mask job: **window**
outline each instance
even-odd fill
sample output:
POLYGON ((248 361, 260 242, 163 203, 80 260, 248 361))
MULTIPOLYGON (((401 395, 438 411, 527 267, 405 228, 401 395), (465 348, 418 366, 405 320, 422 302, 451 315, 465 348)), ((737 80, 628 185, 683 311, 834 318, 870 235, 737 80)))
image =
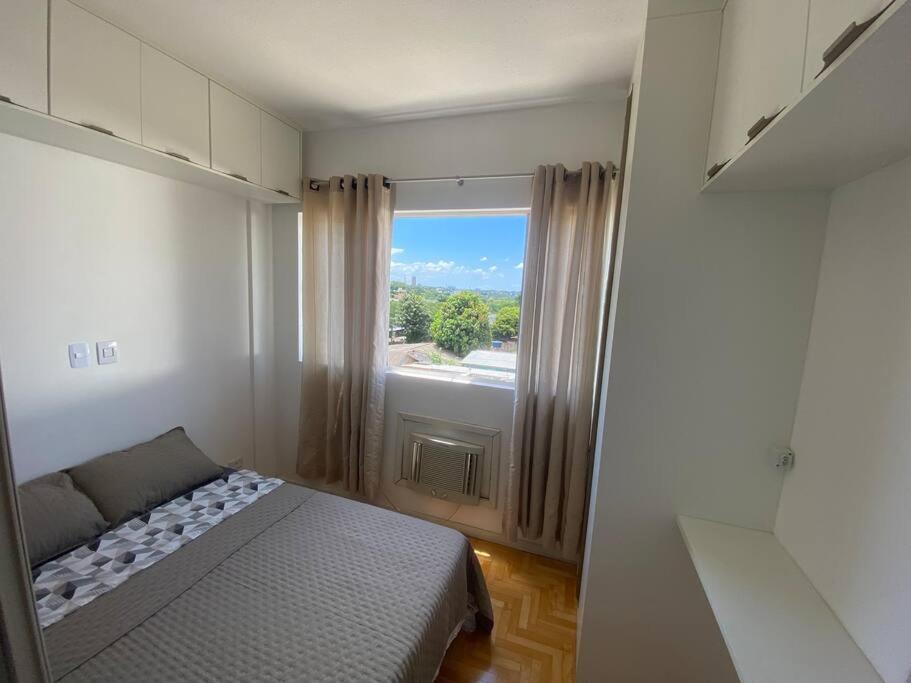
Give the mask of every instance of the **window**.
POLYGON ((391 254, 390 321, 388 367, 427 371, 450 377, 479 377, 490 380, 514 383, 527 213, 512 210, 508 212, 397 212, 394 216, 391 254))

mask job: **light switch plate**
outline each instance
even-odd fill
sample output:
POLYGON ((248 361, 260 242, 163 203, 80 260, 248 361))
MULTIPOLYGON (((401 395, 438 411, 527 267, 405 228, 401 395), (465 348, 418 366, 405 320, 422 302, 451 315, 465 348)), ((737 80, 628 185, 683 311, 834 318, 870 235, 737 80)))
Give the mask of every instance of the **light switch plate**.
POLYGON ((83 342, 73 343, 68 345, 68 352, 70 367, 75 369, 88 367, 90 363, 90 348, 88 343, 83 342))
POLYGON ((119 351, 117 341, 100 341, 96 343, 96 351, 98 363, 99 365, 103 365, 117 363, 119 359, 119 351))

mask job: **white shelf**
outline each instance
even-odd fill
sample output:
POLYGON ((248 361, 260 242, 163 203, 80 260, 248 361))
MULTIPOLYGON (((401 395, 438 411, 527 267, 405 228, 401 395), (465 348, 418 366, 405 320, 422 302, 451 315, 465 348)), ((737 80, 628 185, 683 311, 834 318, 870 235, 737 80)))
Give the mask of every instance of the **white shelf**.
POLYGON ((896 0, 876 22, 794 103, 784 109, 766 129, 738 152, 704 187, 705 192, 727 192, 796 189, 827 189, 836 187, 911 155, 911 2, 896 0))
POLYGON ((200 165, 185 161, 135 143, 98 132, 39 112, 0 102, 0 132, 67 149, 156 174, 199 185, 215 190, 270 204, 299 203, 297 199, 229 176, 200 165))
POLYGON ((772 533, 680 516, 678 524, 741 681, 745 683, 779 683, 786 681, 805 683, 882 683, 882 679, 798 566, 772 533))

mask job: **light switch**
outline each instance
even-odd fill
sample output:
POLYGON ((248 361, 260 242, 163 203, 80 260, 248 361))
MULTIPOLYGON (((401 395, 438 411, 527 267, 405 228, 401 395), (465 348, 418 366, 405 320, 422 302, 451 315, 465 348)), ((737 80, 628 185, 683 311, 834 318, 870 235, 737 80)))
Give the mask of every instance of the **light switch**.
POLYGON ((84 368, 89 366, 90 362, 90 348, 88 343, 84 342, 70 344, 68 347, 69 362, 71 368, 84 368))
POLYGON ((111 364, 118 362, 119 356, 118 345, 116 341, 100 341, 96 343, 96 352, 99 365, 111 364))

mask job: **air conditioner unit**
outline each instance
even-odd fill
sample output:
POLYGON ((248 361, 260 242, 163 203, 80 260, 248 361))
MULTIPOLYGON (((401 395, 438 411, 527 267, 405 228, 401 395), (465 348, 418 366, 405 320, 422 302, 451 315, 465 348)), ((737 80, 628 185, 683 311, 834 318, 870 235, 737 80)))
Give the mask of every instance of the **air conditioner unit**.
POLYGON ((464 504, 478 504, 480 499, 480 482, 483 469, 484 446, 427 434, 412 433, 405 445, 404 456, 406 460, 404 469, 408 485, 415 490, 440 499, 464 504))

